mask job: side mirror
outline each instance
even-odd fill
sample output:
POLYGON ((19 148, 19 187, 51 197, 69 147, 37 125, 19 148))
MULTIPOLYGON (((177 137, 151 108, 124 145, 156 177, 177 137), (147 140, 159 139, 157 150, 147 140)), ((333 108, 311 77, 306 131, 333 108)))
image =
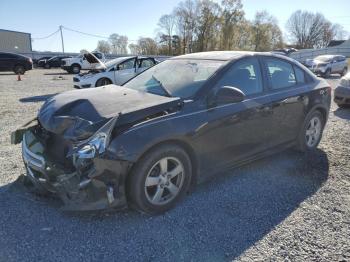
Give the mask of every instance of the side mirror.
POLYGON ((213 105, 218 105, 234 103, 242 102, 244 100, 245 96, 245 94, 239 89, 234 87, 228 86, 223 86, 219 88, 211 100, 212 100, 210 104, 213 105))

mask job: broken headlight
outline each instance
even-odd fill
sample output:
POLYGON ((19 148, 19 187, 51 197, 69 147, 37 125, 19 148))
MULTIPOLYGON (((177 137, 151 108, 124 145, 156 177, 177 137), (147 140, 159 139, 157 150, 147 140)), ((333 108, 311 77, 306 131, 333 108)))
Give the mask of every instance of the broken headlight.
POLYGON ((87 144, 77 151, 77 157, 81 159, 85 159, 94 158, 96 155, 101 154, 105 151, 106 148, 107 136, 105 133, 96 133, 87 143, 87 144))

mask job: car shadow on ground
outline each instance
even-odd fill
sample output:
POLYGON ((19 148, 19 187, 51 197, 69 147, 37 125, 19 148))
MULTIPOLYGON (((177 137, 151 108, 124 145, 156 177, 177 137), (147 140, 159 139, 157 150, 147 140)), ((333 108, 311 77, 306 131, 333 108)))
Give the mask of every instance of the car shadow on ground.
POLYGON ((334 111, 334 115, 338 117, 343 119, 350 120, 350 106, 347 106, 343 108, 338 108, 338 109, 334 111))
POLYGON ((5 186, 0 189, 0 219, 3 225, 0 234, 0 253, 2 258, 34 260, 38 258, 51 258, 53 252, 62 260, 123 260, 123 257, 133 261, 223 261, 235 259, 261 239, 282 222, 306 200, 316 193, 328 177, 329 162, 325 152, 318 150, 311 154, 301 154, 290 150, 223 173, 199 185, 196 190, 175 208, 163 215, 152 217, 128 210, 117 212, 79 214, 63 213, 57 208, 55 201, 30 194, 17 182, 5 186), (39 254, 28 250, 40 250, 39 254))
POLYGON ((43 102, 56 95, 58 93, 53 93, 55 94, 52 94, 36 96, 27 97, 19 99, 19 101, 23 103, 34 102, 43 102))
MULTIPOLYGON (((15 73, 0 73, 0 76, 7 76, 12 75, 17 76, 17 74, 15 73)), ((23 75, 22 74, 22 76, 23 76, 23 75)))

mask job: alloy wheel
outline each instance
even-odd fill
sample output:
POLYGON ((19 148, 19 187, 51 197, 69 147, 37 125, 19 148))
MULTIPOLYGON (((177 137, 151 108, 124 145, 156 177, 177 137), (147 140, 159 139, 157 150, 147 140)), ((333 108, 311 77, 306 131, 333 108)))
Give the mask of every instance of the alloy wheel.
POLYGON ((314 116, 316 117, 311 118, 308 125, 305 136, 307 146, 309 147, 313 147, 317 144, 319 140, 321 135, 322 125, 320 118, 318 116, 314 116))
POLYGON ((184 171, 184 167, 180 161, 180 160, 174 157, 164 157, 154 164, 146 176, 144 188, 146 197, 147 197, 148 201, 154 205, 163 205, 168 203, 174 199, 179 193, 183 185, 185 176, 184 171))

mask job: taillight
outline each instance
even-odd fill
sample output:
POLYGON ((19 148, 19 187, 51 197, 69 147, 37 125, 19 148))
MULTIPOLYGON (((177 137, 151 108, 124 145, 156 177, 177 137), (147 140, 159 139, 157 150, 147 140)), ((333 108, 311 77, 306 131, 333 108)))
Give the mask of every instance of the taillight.
POLYGON ((33 62, 31 58, 28 58, 28 60, 30 63, 34 63, 33 62))

